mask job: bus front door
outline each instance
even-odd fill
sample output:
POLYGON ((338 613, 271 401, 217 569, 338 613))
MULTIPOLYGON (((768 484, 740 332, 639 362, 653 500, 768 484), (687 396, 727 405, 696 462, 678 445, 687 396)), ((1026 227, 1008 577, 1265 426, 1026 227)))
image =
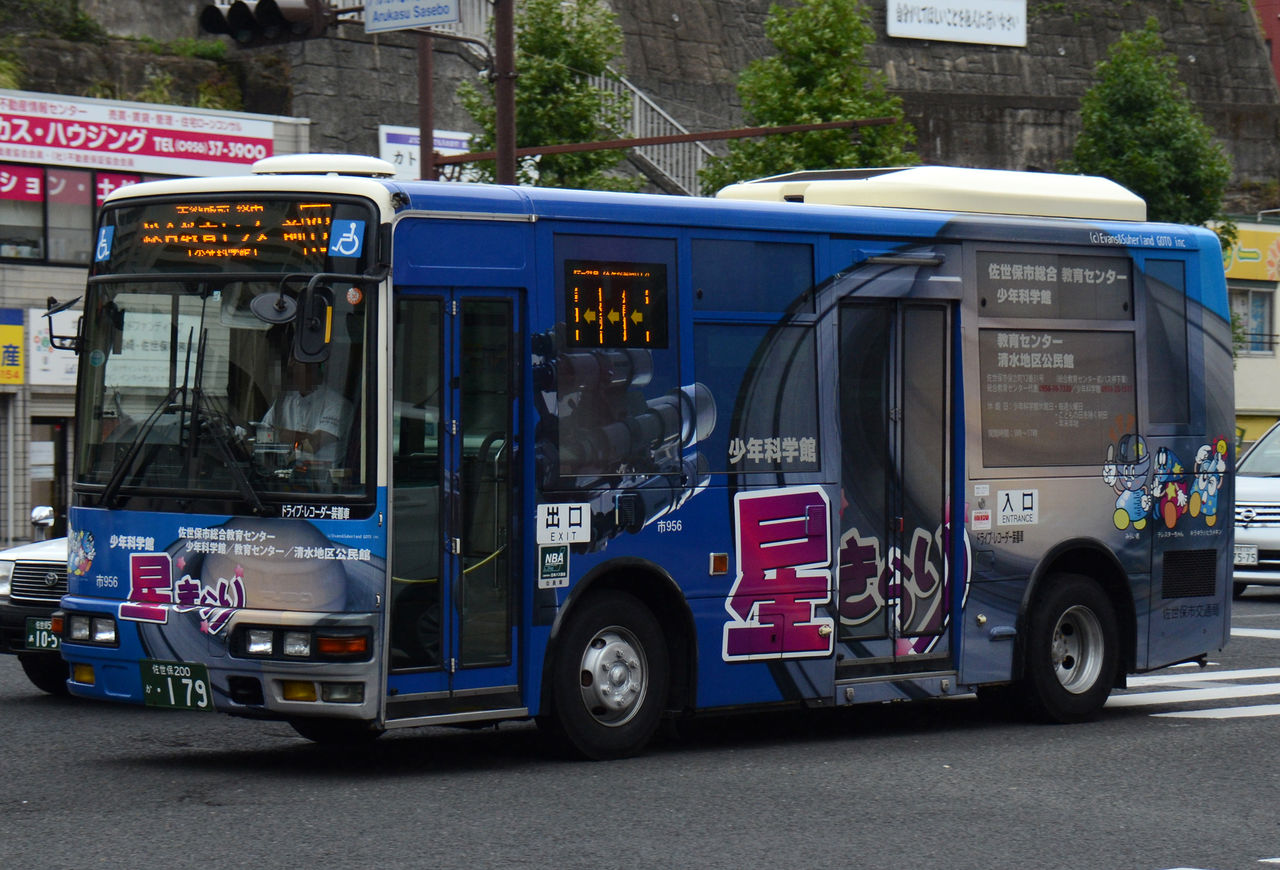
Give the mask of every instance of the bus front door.
POLYGON ((839 309, 842 502, 839 589, 839 661, 837 679, 924 673, 951 668, 949 628, 953 601, 947 571, 949 531, 947 526, 951 468, 951 313, 946 304, 895 300, 846 300, 839 309))
POLYGON ((519 530, 514 516, 518 363, 516 356, 518 297, 513 293, 396 290, 392 366, 390 579, 386 719, 452 721, 520 714, 516 627, 515 538, 519 530))

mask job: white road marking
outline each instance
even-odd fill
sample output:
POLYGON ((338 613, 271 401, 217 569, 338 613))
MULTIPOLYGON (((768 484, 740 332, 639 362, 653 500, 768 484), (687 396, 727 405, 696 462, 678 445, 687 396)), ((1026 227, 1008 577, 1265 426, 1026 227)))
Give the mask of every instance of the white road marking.
MULTIPOLYGON (((1280 704, 1270 704, 1266 705, 1253 705, 1249 706, 1152 713, 1151 717, 1210 719, 1257 718, 1275 716, 1280 716, 1280 704)), ((1280 859, 1267 859, 1275 863, 1280 863, 1280 859)))
POLYGON ((1222 700, 1273 695, 1280 695, 1280 683, 1267 683, 1263 684, 1213 688, 1203 688, 1136 693, 1112 696, 1106 703, 1106 707, 1135 707, 1222 700))
POLYGON ((1280 629, 1250 628, 1239 628, 1233 627, 1230 633, 1232 637, 1244 637, 1274 639, 1280 639, 1280 629))
POLYGON ((1131 688, 1137 688, 1156 685, 1179 684, 1188 685, 1193 683, 1246 679, 1280 679, 1280 667, 1275 668, 1245 669, 1216 671, 1202 670, 1192 673, 1159 674, 1129 677, 1126 684, 1131 688))

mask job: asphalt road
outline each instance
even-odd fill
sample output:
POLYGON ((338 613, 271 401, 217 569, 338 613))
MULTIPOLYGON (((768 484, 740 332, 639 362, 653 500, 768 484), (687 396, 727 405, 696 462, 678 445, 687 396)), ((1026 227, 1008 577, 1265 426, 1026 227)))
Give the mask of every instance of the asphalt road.
POLYGON ((1098 721, 1073 727, 1035 725, 992 716, 973 699, 861 708, 835 713, 711 718, 661 740, 640 758, 608 763, 567 762, 546 756, 530 724, 480 730, 423 729, 393 733, 360 750, 335 750, 308 744, 283 724, 243 721, 212 714, 164 712, 48 697, 28 685, 15 659, 0 655, 0 868, 166 867, 696 868, 815 867, 864 868, 1259 868, 1280 864, 1280 596, 1254 589, 1233 610, 1233 641, 1208 669, 1174 668, 1117 693, 1098 721))

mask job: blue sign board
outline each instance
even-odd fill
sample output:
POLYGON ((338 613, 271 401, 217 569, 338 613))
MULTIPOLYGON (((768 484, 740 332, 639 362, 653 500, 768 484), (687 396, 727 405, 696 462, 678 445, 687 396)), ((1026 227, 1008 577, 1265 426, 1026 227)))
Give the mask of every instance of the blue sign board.
POLYGON ((364 8, 365 28, 367 33, 373 33, 457 23, 460 17, 458 0, 366 0, 364 8))

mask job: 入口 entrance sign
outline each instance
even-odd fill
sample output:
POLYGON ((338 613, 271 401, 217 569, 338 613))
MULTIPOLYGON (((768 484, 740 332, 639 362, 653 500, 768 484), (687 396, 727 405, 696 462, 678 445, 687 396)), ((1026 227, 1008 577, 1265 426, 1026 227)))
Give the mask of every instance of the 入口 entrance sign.
POLYGON ((367 33, 371 33, 457 23, 460 17, 458 0, 367 0, 365 7, 365 28, 367 33))
POLYGON ((892 37, 997 45, 1026 46, 1026 0, 888 0, 886 11, 888 35, 892 37))

